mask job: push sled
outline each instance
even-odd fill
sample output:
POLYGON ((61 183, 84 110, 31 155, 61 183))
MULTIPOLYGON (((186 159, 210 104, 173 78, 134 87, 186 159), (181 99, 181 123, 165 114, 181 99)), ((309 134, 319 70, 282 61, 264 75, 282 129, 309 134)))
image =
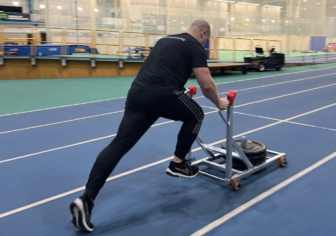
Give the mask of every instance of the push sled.
MULTIPOLYGON (((278 162, 281 167, 286 167, 287 163, 286 155, 285 153, 268 150, 264 144, 256 141, 249 140, 244 136, 237 140, 233 140, 233 105, 237 92, 231 89, 227 94, 227 98, 229 101, 229 105, 226 114, 226 119, 223 111, 217 110, 226 125, 226 140, 221 144, 221 148, 205 144, 202 139, 198 136, 196 141, 208 157, 192 162, 191 151, 190 151, 185 159, 191 163, 191 165, 209 167, 204 170, 200 170, 199 174, 221 182, 230 185, 234 191, 239 191, 241 187, 242 183, 241 179, 278 162)), ((195 86, 189 86, 185 93, 191 97, 196 94, 197 90, 195 86)))

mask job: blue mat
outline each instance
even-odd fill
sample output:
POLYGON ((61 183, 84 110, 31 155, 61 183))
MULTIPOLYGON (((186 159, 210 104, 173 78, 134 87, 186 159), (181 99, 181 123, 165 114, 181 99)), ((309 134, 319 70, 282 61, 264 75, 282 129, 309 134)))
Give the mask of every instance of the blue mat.
MULTIPOLYGON (((39 56, 62 55, 62 45, 58 44, 39 44, 41 45, 36 45, 36 55, 39 56)), ((21 56, 30 56, 31 54, 31 45, 5 45, 5 53, 7 54, 11 52, 17 53, 21 56)), ((81 53, 86 54, 90 53, 90 47, 86 45, 67 45, 66 48, 66 55, 71 55, 81 53)), ((99 54, 98 51, 95 53, 99 54)))

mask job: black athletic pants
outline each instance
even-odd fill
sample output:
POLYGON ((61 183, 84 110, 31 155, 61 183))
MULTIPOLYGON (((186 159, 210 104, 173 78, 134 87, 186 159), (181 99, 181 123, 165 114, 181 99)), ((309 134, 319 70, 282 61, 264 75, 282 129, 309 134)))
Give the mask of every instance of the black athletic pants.
POLYGON ((131 89, 128 94, 126 102, 125 112, 116 136, 112 141, 98 156, 92 168, 86 188, 85 195, 94 200, 103 186, 106 180, 122 157, 133 147, 142 136, 159 117, 163 117, 169 119, 184 122, 179 133, 175 152, 174 154, 181 159, 185 158, 197 136, 200 130, 204 116, 203 110, 196 102, 185 95, 183 90, 177 90, 161 91, 157 90, 153 91, 131 89))

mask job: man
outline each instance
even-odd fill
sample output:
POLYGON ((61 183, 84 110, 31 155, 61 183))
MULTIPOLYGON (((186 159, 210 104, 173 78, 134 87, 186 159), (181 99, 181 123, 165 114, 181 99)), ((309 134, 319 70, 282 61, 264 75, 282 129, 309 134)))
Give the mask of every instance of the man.
POLYGON ((204 116, 203 110, 196 102, 184 94, 184 87, 191 73, 194 73, 205 97, 211 100, 219 109, 224 110, 228 105, 227 99, 219 97, 216 86, 208 69, 205 51, 203 47, 210 37, 210 25, 205 21, 197 19, 191 26, 187 33, 168 36, 159 40, 141 68, 128 93, 124 115, 115 138, 98 156, 92 168, 84 194, 71 203, 70 208, 73 219, 73 225, 79 229, 90 232, 94 229, 90 221, 94 201, 106 180, 122 157, 128 152, 159 117, 182 121, 183 124, 179 133, 174 157, 166 171, 168 175, 175 177, 193 178, 197 175, 199 170, 196 166, 191 166, 185 161, 185 157, 189 151, 200 130, 204 116))

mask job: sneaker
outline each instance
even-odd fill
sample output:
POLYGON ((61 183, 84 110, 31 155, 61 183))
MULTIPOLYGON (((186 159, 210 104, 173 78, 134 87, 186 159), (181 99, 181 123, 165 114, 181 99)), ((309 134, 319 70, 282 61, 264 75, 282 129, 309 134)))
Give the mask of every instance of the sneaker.
POLYGON ((191 178, 195 177, 198 173, 199 172, 199 168, 195 166, 192 166, 189 164, 184 159, 184 161, 180 163, 176 163, 172 161, 171 161, 169 166, 166 170, 166 174, 167 174, 173 177, 178 177, 191 178))
POLYGON ((93 203, 84 196, 80 196, 80 197, 76 199, 71 203, 70 208, 71 213, 73 218, 72 222, 74 226, 75 227, 79 229, 84 231, 91 232, 94 230, 94 226, 90 223, 91 216, 91 212, 93 207, 93 203))

